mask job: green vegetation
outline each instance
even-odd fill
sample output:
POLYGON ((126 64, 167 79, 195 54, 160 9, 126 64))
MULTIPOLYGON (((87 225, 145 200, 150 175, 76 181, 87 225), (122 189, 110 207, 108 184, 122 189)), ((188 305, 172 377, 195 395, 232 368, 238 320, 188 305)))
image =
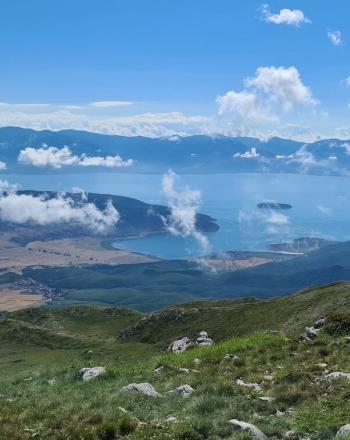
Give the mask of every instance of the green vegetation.
POLYGON ((99 440, 103 439, 156 440, 242 440, 251 438, 247 432, 236 431, 227 421, 234 418, 255 424, 270 439, 282 440, 287 431, 296 431, 293 439, 332 440, 340 426, 350 422, 349 408, 350 384, 342 379, 331 382, 322 379, 326 372, 350 370, 350 346, 344 337, 347 333, 350 285, 342 283, 327 288, 306 291, 289 298, 278 298, 271 301, 229 301, 192 303, 144 316, 131 310, 95 307, 74 307, 63 309, 42 308, 11 313, 0 322, 0 440, 36 440, 99 440), (180 355, 165 353, 166 346, 177 336, 194 336, 204 329, 216 340, 215 346, 190 349, 180 355), (121 387, 133 382, 150 382, 162 396, 158 398, 121 392, 121 387), (327 324, 313 341, 299 341, 300 330, 322 317, 327 317, 327 324), (83 382, 78 374, 81 367, 106 366, 107 375, 89 382, 83 382), (189 384, 195 392, 186 398, 166 393, 182 384, 189 384), (236 384, 237 379, 261 385, 261 392, 236 384), (235 362, 223 358, 229 352, 240 357, 235 362), (178 368, 196 369, 200 372, 185 373, 178 368), (153 372, 158 366, 164 366, 159 375, 153 372), (263 396, 275 399, 270 401, 259 400, 263 396), (172 422, 164 422, 170 416, 177 418, 172 422))

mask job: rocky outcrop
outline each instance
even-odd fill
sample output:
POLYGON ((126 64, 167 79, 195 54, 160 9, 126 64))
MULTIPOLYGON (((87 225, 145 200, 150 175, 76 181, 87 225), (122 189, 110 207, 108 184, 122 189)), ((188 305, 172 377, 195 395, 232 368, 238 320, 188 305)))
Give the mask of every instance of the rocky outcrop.
POLYGON ((236 420, 237 419, 233 419, 228 422, 235 426, 240 428, 241 429, 249 432, 254 439, 261 440, 267 440, 267 438, 265 434, 254 425, 253 424, 242 421, 236 420))
POLYGON ((324 377, 328 380, 346 379, 346 380, 350 382, 350 373, 348 372, 333 372, 328 374, 324 377))
POLYGON ((122 387, 121 391, 124 392, 135 392, 146 395, 146 396, 155 397, 159 397, 161 396, 154 388, 150 383, 132 383, 123 387, 122 387))
POLYGON ((92 368, 84 368, 80 370, 80 374, 82 378, 83 381, 85 382, 104 376, 106 373, 106 369, 103 367, 94 367, 92 368))
POLYGON ((189 338, 187 337, 186 337, 181 338, 181 339, 173 341, 168 348, 168 351, 175 353, 181 353, 185 351, 193 345, 189 338))
POLYGON ((197 345, 202 347, 206 346, 210 346, 214 344, 214 341, 208 337, 208 333, 205 331, 201 331, 196 341, 196 343, 197 345))
POLYGON ((233 362, 241 360, 240 359, 240 357, 236 355, 231 353, 232 354, 227 354, 224 356, 224 360, 233 362))

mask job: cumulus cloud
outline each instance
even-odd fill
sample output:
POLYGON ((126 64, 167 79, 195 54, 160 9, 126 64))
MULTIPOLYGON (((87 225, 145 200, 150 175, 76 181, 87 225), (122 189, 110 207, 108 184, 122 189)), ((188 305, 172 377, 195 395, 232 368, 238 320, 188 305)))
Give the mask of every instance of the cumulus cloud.
POLYGON ((199 208, 201 201, 201 195, 200 191, 191 189, 187 187, 179 191, 175 188, 175 184, 177 176, 171 169, 165 174, 163 175, 162 184, 162 189, 168 205, 170 209, 170 216, 162 219, 168 231, 172 234, 178 236, 194 238, 202 249, 203 253, 207 253, 210 249, 210 245, 207 237, 196 228, 196 214, 199 208))
POLYGON ((296 9, 291 10, 286 8, 282 9, 277 13, 271 13, 269 6, 265 4, 262 7, 262 18, 267 22, 277 24, 283 24, 287 25, 300 26, 301 24, 310 23, 311 21, 304 15, 303 11, 296 9))
POLYGON ((337 46, 341 45, 343 41, 342 40, 342 36, 340 31, 328 31, 328 37, 330 41, 333 45, 337 46))
POLYGON ((64 223, 69 223, 78 224, 83 226, 98 234, 102 234, 106 233, 116 226, 120 218, 119 213, 109 200, 104 210, 99 210, 93 203, 78 203, 70 198, 60 195, 54 198, 46 198, 45 195, 38 197, 28 194, 18 194, 15 189, 7 182, 0 182, 0 217, 1 221, 19 224, 25 224, 29 223, 43 226, 64 223))
POLYGON ((244 79, 244 88, 241 92, 231 91, 217 98, 218 112, 220 116, 226 113, 233 113, 240 119, 245 122, 257 123, 258 122, 274 122, 278 121, 278 115, 282 112, 287 113, 299 107, 313 106, 318 103, 313 97, 310 89, 303 84, 299 72, 294 66, 288 67, 278 67, 271 66, 267 67, 259 67, 254 77, 244 79))
POLYGON ((257 158, 260 156, 260 152, 259 154, 254 146, 253 148, 252 148, 244 153, 235 153, 234 156, 235 158, 252 159, 257 158))
POLYGON ((105 156, 107 157, 82 155, 80 156, 74 155, 68 146, 60 148, 49 146, 44 146, 39 148, 28 147, 22 150, 21 151, 18 157, 18 162, 28 165, 39 167, 47 167, 47 166, 58 169, 64 166, 100 166, 113 168, 130 167, 133 163, 132 158, 125 161, 118 155, 114 156, 105 156))

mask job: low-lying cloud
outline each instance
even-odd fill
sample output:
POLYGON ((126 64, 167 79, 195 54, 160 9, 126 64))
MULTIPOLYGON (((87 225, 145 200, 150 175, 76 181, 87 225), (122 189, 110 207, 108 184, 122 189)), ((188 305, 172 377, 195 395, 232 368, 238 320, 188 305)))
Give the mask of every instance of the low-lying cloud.
POLYGON ((202 249, 203 253, 207 253, 210 249, 210 245, 207 237, 196 228, 196 217, 201 201, 201 195, 200 191, 191 189, 187 187, 180 191, 175 188, 175 184, 177 176, 171 169, 165 174, 163 175, 162 186, 163 192, 170 210, 170 216, 162 219, 168 231, 175 236, 188 237, 194 238, 202 249))
POLYGON ((105 210, 98 209, 93 203, 78 203, 71 198, 63 195, 59 195, 53 198, 48 198, 43 195, 38 197, 28 194, 21 194, 17 193, 15 187, 13 187, 6 182, 0 182, 0 221, 18 224, 31 224, 43 226, 67 223, 79 224, 98 234, 105 234, 116 226, 120 218, 118 211, 113 205, 111 201, 108 201, 105 210))
POLYGON ((123 168, 131 166, 133 163, 133 159, 123 160, 119 155, 113 156, 108 156, 104 157, 100 156, 88 156, 84 154, 79 156, 72 153, 71 149, 67 146, 60 148, 49 146, 44 146, 39 148, 28 147, 22 150, 21 151, 18 157, 18 162, 27 165, 31 165, 37 167, 50 167, 58 169, 64 166, 82 166, 86 167, 91 166, 96 166, 114 168, 123 168))

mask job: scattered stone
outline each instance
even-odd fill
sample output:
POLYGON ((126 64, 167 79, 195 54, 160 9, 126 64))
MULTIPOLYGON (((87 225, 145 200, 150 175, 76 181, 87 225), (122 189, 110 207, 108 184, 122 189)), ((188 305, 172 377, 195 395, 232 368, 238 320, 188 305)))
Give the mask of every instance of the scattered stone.
POLYGON ((160 375, 163 370, 164 370, 164 366, 160 366, 158 367, 154 370, 154 374, 159 375, 160 375))
POLYGON ((92 368, 84 368, 80 370, 80 375, 82 376, 82 380, 85 382, 104 376, 106 373, 106 369, 103 367, 94 367, 92 368))
POLYGON ((200 359, 196 358, 193 360, 193 362, 195 365, 199 365, 201 363, 200 359))
POLYGON ((237 379, 236 384, 240 386, 246 387, 247 388, 251 388, 257 391, 261 391, 261 386, 259 384, 255 383, 247 383, 240 379, 237 379))
POLYGON ((320 330, 313 327, 305 327, 306 335, 310 340, 314 340, 317 336, 317 335, 320 330))
POLYGON ((250 423, 245 422, 234 419, 233 419, 229 421, 229 423, 242 429, 243 430, 250 432, 250 433, 253 437, 254 438, 260 440, 267 440, 267 438, 265 434, 254 425, 250 423))
POLYGON ((181 353, 185 351, 193 345, 189 338, 188 337, 184 337, 171 343, 169 347, 168 346, 168 351, 175 353, 181 353))
POLYGON ((285 439, 296 440, 300 439, 299 438, 297 434, 296 431, 292 430, 288 430, 290 431, 285 432, 283 438, 285 439))
POLYGON ((259 400, 270 403, 276 400, 275 399, 275 398, 267 396, 262 396, 258 397, 259 400))
POLYGON ((329 366, 325 363, 320 363, 316 364, 316 366, 322 369, 328 368, 326 367, 329 366))
POLYGON ((138 383, 140 384, 134 383, 132 383, 128 385, 121 388, 122 393, 123 392, 136 392, 152 397, 159 397, 160 395, 154 388, 150 383, 138 383))
POLYGON ((348 438, 346 437, 350 436, 350 424, 349 424, 342 426, 338 431, 335 438, 348 438))
POLYGON ((240 357, 234 354, 227 354, 224 356, 224 360, 226 360, 234 362, 240 360, 240 357))
POLYGON ((320 319, 319 319, 314 323, 314 327, 315 329, 319 329, 323 327, 324 327, 325 323, 326 323, 326 319, 324 318, 320 319))
POLYGON ((188 374, 193 373, 200 373, 200 371, 195 369, 182 368, 178 368, 177 371, 179 371, 179 372, 188 374))
POLYGON ((274 379, 274 375, 270 374, 267 374, 263 376, 263 379, 267 381, 273 381, 274 379))
POLYGON ((128 414, 128 411, 124 408, 119 406, 118 408, 120 412, 122 412, 124 414, 128 414))
POLYGON ((56 379, 50 379, 46 382, 50 385, 51 385, 51 386, 56 384, 56 379))
POLYGON ((184 385, 182 385, 173 390, 170 391, 166 394, 179 394, 184 396, 185 398, 194 392, 194 389, 190 386, 186 384, 184 385))
POLYGON ((208 333, 205 331, 201 331, 196 341, 196 344, 201 347, 208 346, 210 346, 214 344, 214 341, 208 337, 208 333))
POLYGON ((164 420, 163 423, 163 424, 172 423, 176 422, 177 420, 177 418, 173 416, 170 416, 164 420))
POLYGON ((344 372, 332 372, 325 376, 326 379, 329 380, 335 380, 344 378, 350 382, 350 373, 344 372))

